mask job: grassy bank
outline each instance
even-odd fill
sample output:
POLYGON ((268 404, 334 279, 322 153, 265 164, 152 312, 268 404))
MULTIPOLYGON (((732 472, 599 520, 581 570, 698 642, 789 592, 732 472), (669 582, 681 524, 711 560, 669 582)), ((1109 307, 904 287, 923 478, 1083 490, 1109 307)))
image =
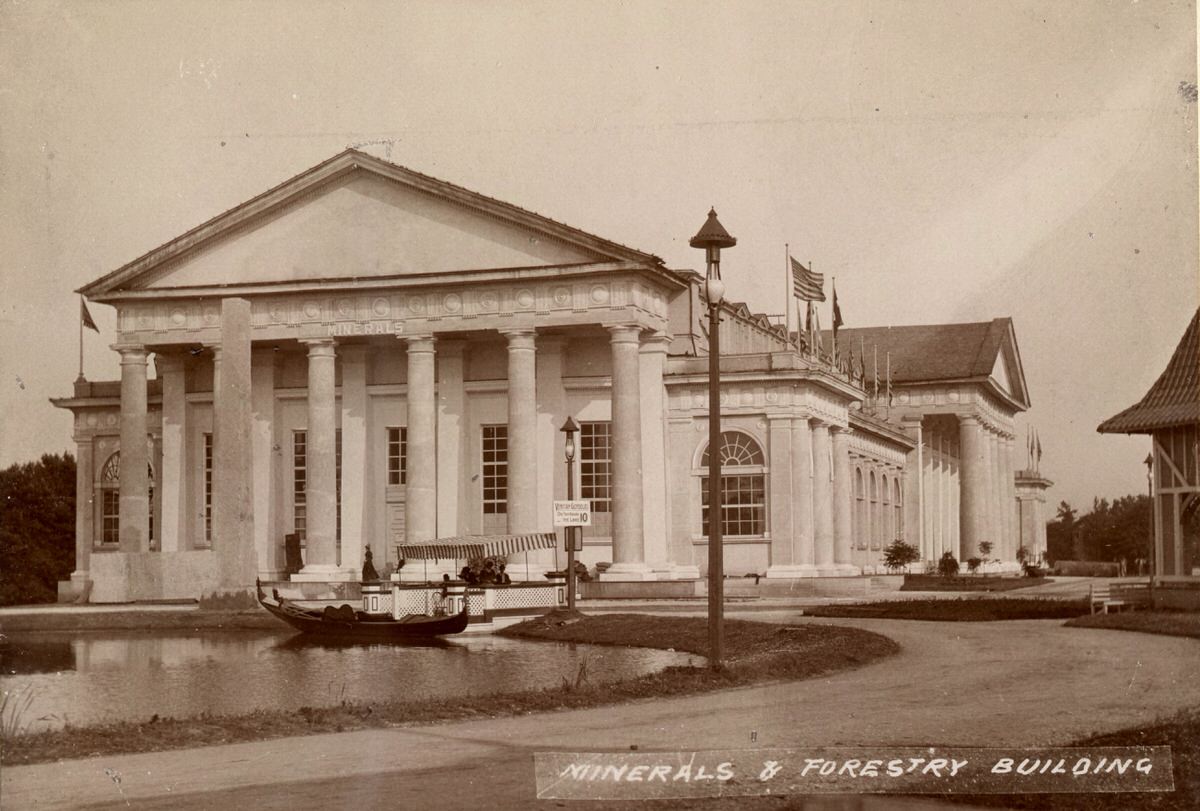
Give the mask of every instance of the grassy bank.
MULTIPOLYGON (((313 734, 591 707, 642 699, 692 694, 774 680, 806 678, 861 666, 898 652, 900 646, 883 636, 858 629, 814 625, 786 626, 729 619, 726 623, 727 667, 718 673, 706 667, 674 667, 633 679, 600 685, 589 685, 585 679, 556 688, 435 700, 354 704, 289 711, 265 710, 239 716, 203 716, 184 719, 157 719, 141 723, 127 722, 8 737, 4 740, 3 763, 14 765, 108 754, 154 751, 313 734)), ((679 618, 626 614, 591 617, 576 613, 558 612, 550 616, 509 628, 505 633, 519 638, 663 648, 702 654, 707 653, 707 626, 704 618, 679 618)))
POLYGON ((934 592, 947 591, 961 592, 966 591, 1001 592, 1041 585, 1051 581, 1044 577, 1004 576, 993 575, 965 576, 948 576, 917 574, 906 574, 900 591, 930 591, 934 592))
POLYGON ((1133 631, 1156 634, 1200 638, 1200 613, 1171 612, 1167 611, 1140 611, 1089 615, 1074 618, 1064 624, 1071 627, 1100 628, 1133 631))
POLYGON ((994 621, 1032 619, 1068 619, 1087 614, 1089 609, 1086 601, 1021 598, 989 599, 984 598, 962 598, 953 600, 906 600, 856 604, 819 606, 805 609, 807 615, 822 617, 902 619, 929 621, 994 621))

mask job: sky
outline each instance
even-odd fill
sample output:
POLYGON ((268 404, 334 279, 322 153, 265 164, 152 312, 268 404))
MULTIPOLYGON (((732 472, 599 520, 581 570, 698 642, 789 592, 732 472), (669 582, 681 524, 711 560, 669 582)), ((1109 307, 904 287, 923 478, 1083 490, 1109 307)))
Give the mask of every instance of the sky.
MULTIPOLYGON (((52 408, 47 398, 68 395, 78 370, 77 288, 351 145, 662 257, 671 267, 703 269, 702 255, 686 245, 713 205, 738 243, 721 261, 729 296, 762 313, 782 312, 786 248, 835 280, 846 326, 925 324, 1012 317, 1033 405, 1017 428, 1038 427, 1052 505, 1143 492, 1147 438, 1098 435, 1096 425, 1139 399, 1163 369, 1200 300, 1197 252, 1196 11, 1191 2, 964 2, 941 0, 755 3, 607 2, 44 2, 0 1, 0 459, 1 466, 72 448, 69 413, 52 408)), ((92 305, 101 332, 84 335, 84 371, 90 380, 118 378, 113 309, 92 305)))

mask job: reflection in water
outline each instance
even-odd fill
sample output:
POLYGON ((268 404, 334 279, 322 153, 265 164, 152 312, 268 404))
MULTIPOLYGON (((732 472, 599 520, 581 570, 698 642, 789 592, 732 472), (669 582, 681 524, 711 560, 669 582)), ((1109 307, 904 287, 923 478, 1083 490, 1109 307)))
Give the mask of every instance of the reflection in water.
POLYGON ((4 690, 34 695, 26 717, 28 731, 71 725, 85 725, 122 720, 246 713, 256 709, 294 709, 360 702, 431 699, 559 686, 565 678, 572 682, 585 661, 588 682, 602 683, 693 661, 691 655, 657 650, 530 642, 490 636, 472 636, 404 643, 342 643, 256 631, 217 631, 186 636, 146 632, 12 634, 5 649, 0 684, 4 690))

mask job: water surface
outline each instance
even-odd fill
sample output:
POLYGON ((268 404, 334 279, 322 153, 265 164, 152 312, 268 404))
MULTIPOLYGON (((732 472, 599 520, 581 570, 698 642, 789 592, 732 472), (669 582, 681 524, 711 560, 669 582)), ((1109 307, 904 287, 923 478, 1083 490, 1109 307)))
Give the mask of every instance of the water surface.
POLYGON ((240 714, 259 709, 292 710, 357 702, 442 698, 559 686, 565 678, 574 681, 583 667, 589 684, 604 683, 659 670, 670 665, 702 662, 701 656, 657 650, 524 641, 491 636, 468 636, 410 644, 331 644, 285 633, 223 630, 208 632, 73 632, 13 633, 0 654, 0 686, 8 696, 7 716, 20 706, 20 726, 27 731, 119 721, 212 714, 240 714))

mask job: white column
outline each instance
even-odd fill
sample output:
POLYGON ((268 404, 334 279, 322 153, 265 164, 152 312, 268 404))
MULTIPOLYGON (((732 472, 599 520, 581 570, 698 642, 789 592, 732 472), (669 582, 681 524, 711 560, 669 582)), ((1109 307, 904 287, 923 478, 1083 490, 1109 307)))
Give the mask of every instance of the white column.
POLYGON ((273 347, 251 349, 251 408, 253 416, 252 439, 252 478, 254 513, 253 529, 258 571, 263 578, 277 579, 285 568, 284 539, 277 529, 277 516, 274 506, 275 488, 275 404, 274 385, 276 353, 273 347))
POLYGON ((815 564, 821 576, 838 574, 835 567, 834 538, 834 509, 832 457, 830 427, 827 423, 818 421, 813 424, 812 434, 814 534, 815 564))
MULTIPOLYGON (((852 429, 848 427, 837 426, 832 429, 833 461, 834 535, 834 562, 839 574, 846 575, 857 575, 862 571, 852 563, 852 535, 853 473, 849 455, 849 435, 852 429)), ((872 513, 871 528, 879 518, 877 507, 873 504, 870 509, 872 513)))
POLYGON ((903 529, 905 542, 916 547, 919 551, 923 560, 930 559, 930 553, 927 549, 922 516, 925 508, 924 475, 924 458, 926 454, 924 431, 920 415, 902 420, 903 429, 907 436, 917 444, 908 454, 903 473, 903 529))
POLYGON ((613 565, 604 575, 606 579, 623 580, 642 580, 653 576, 645 561, 643 529, 643 501, 640 379, 640 327, 636 325, 610 325, 612 360, 612 380, 613 530, 613 565))
MULTIPOLYGON (((341 498, 340 567, 349 580, 360 580, 364 556, 364 547, 368 540, 364 534, 366 501, 365 484, 367 473, 367 384, 366 345, 343 345, 339 350, 341 365, 341 498)), ((376 547, 372 551, 381 561, 385 552, 376 547)))
POLYGON ((308 347, 308 364, 305 501, 306 509, 305 566, 292 580, 329 580, 342 579, 337 563, 336 534, 336 438, 335 346, 332 337, 305 341, 308 347))
MULTIPOLYGON (((439 457, 437 467, 437 525, 440 536, 450 537, 465 533, 465 527, 460 529, 460 492, 462 471, 466 470, 464 433, 465 429, 464 342, 442 340, 437 345, 437 451, 439 457)), ((377 560, 382 552, 374 549, 377 560)))
POLYGON ((537 505, 536 366, 535 331, 530 329, 503 331, 508 340, 507 503, 507 526, 510 535, 537 532, 537 505))
POLYGON ((986 453, 986 440, 983 427, 978 418, 972 415, 961 415, 959 419, 960 447, 960 501, 961 521, 958 557, 961 562, 977 554, 978 543, 983 540, 987 530, 986 453))
POLYGON ((219 588, 213 594, 236 594, 246 603, 253 600, 253 589, 257 570, 254 546, 253 521, 251 375, 251 304, 246 298, 229 297, 221 300, 221 373, 214 394, 214 432, 218 438, 214 450, 213 530, 213 550, 220 566, 219 588))
MULTIPOLYGON (((998 467, 999 463, 997 441, 997 435, 994 429, 988 425, 986 433, 987 511, 987 528, 981 540, 991 541, 993 548, 991 558, 1000 550, 1000 540, 1002 533, 1000 528, 999 489, 1000 479, 998 467)), ((972 554, 980 555, 978 545, 972 554)))
POLYGON ((1005 551, 1003 557, 1004 562, 1011 568, 1015 566, 1017 550, 1020 544, 1017 526, 1015 475, 1013 459, 1014 436, 1006 433, 1003 437, 1001 443, 1002 473, 1004 485, 1002 490, 1003 512, 1005 519, 1005 551))
POLYGON ((438 537, 437 516, 437 470, 435 368, 435 346, 433 336, 426 335, 407 337, 407 453, 405 539, 407 543, 421 543, 434 541, 438 537))
POLYGON ((162 382, 162 458, 156 496, 161 503, 160 549, 164 554, 187 549, 187 482, 185 360, 181 354, 161 354, 157 356, 157 369, 162 382))
POLYGON ((666 407, 663 377, 670 337, 664 333, 656 332, 646 338, 641 344, 639 358, 639 389, 641 397, 641 462, 644 491, 643 510, 644 558, 658 579, 671 579, 673 568, 668 551, 667 528, 667 512, 664 508, 670 497, 667 482, 665 431, 665 417, 666 407))
POLYGON ((90 578, 90 557, 94 542, 94 456, 93 442, 91 437, 76 433, 75 440, 77 444, 76 467, 76 545, 75 569, 71 575, 71 580, 77 594, 81 594, 90 578))
POLYGON ((112 347, 121 355, 120 443, 119 520, 120 551, 129 553, 144 552, 149 550, 149 516, 148 483, 149 442, 147 432, 147 354, 144 345, 118 344, 112 347))
MULTIPOLYGON (((538 336, 536 350, 537 434, 537 485, 536 494, 537 516, 537 531, 553 531, 553 500, 566 498, 565 436, 560 430, 567 414, 566 396, 562 381, 563 357, 566 342, 563 336, 538 336)), ((527 580, 544 582, 543 573, 555 569, 555 549, 545 549, 513 557, 509 570, 511 576, 515 578, 522 572, 528 559, 527 580)), ((558 565, 563 568, 565 554, 559 534, 558 565)), ((576 455, 576 472, 579 463, 576 455)))

